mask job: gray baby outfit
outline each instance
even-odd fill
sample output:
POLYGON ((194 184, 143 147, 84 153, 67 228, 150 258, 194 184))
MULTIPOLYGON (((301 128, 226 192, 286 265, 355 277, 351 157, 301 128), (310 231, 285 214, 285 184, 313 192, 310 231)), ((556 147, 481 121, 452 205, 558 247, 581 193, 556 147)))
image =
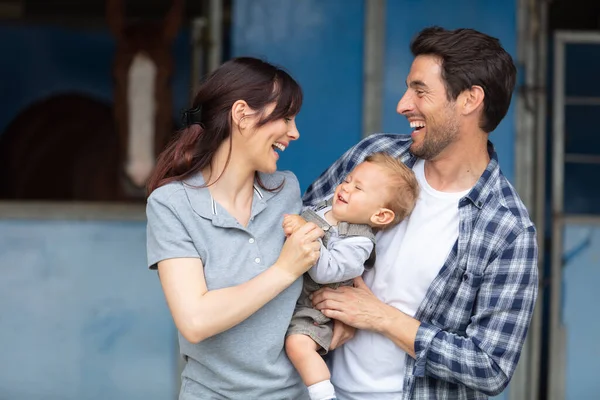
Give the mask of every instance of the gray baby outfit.
POLYGON ((314 222, 326 232, 322 239, 321 254, 319 262, 312 270, 304 274, 304 280, 302 292, 299 298, 288 330, 286 335, 301 334, 309 336, 322 348, 318 351, 322 354, 327 354, 331 343, 333 331, 333 321, 318 310, 313 307, 309 295, 324 286, 335 288, 342 286, 352 286, 354 277, 361 276, 363 269, 373 267, 375 260, 375 251, 374 247, 375 237, 372 228, 365 224, 350 224, 342 221, 335 227, 331 226, 321 215, 330 210, 332 201, 329 199, 319 204, 313 209, 307 208, 300 215, 308 222, 314 222), (317 278, 313 270, 318 267, 327 268, 326 264, 336 263, 336 261, 344 265, 352 265, 351 271, 340 271, 346 274, 346 279, 340 282, 323 282, 317 283, 313 277, 317 278), (343 251, 330 251, 334 242, 339 247, 340 243, 344 244, 348 250, 359 250, 345 255, 343 251), (353 257, 353 259, 335 260, 336 256, 341 258, 346 256, 353 257), (360 237, 364 240, 353 240, 360 237), (325 256, 328 260, 322 260, 325 256))

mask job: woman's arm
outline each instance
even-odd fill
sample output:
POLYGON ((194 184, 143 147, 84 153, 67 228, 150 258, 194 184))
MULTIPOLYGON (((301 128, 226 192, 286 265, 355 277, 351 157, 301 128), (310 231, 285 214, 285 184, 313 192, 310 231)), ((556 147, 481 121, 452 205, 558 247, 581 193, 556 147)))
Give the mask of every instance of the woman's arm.
POLYGON ((324 233, 315 224, 307 223, 287 239, 276 263, 253 279, 236 286, 209 291, 204 277, 202 261, 198 258, 174 258, 158 262, 159 275, 165 296, 177 328, 188 341, 195 343, 222 332, 242 322, 289 286, 317 261, 320 243, 316 240, 324 233))

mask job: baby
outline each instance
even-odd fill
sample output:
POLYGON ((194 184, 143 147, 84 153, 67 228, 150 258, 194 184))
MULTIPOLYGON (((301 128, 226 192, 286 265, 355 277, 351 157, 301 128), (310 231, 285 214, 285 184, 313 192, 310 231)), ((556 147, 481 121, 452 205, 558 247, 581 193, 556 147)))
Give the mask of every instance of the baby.
POLYGON ((315 223, 325 231, 318 261, 304 276, 304 286, 289 327, 286 339, 286 352, 307 386, 311 400, 335 399, 334 389, 330 381, 330 372, 321 355, 328 353, 332 338, 333 322, 319 311, 313 308, 309 295, 324 285, 336 288, 342 285, 352 285, 353 278, 361 276, 365 268, 372 268, 375 260, 375 238, 374 231, 386 229, 396 225, 411 213, 418 197, 419 187, 412 170, 395 158, 385 153, 374 153, 356 166, 336 189, 332 197, 313 208, 306 208, 301 215, 286 215, 283 224, 284 232, 289 235, 308 221, 315 223))

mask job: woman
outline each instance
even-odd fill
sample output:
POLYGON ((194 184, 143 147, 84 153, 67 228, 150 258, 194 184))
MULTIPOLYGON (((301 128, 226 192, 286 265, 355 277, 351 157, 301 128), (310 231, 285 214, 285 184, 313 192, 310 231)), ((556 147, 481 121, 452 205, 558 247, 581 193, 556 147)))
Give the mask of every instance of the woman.
POLYGON ((147 207, 148 229, 148 261, 151 269, 157 268, 166 299, 179 333, 180 350, 186 362, 182 375, 181 399, 305 399, 307 391, 284 352, 284 338, 302 283, 301 276, 318 258, 322 230, 312 223, 285 240, 282 228, 283 214, 300 212, 301 202, 298 181, 292 173, 275 171, 279 153, 300 136, 294 120, 302 104, 301 88, 286 72, 260 60, 249 58, 238 58, 225 63, 201 85, 192 108, 185 113, 186 126, 159 158, 148 188, 150 193, 147 207))

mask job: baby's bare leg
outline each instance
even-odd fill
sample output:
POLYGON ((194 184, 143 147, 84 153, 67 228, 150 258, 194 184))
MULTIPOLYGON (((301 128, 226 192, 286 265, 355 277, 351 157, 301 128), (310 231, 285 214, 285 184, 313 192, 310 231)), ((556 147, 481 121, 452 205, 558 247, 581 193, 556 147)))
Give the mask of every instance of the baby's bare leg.
POLYGON ((289 358, 299 373, 305 385, 310 386, 316 383, 330 379, 330 373, 326 364, 321 355, 317 352, 320 347, 313 339, 306 335, 298 334, 292 334, 286 338, 286 351, 289 358))

